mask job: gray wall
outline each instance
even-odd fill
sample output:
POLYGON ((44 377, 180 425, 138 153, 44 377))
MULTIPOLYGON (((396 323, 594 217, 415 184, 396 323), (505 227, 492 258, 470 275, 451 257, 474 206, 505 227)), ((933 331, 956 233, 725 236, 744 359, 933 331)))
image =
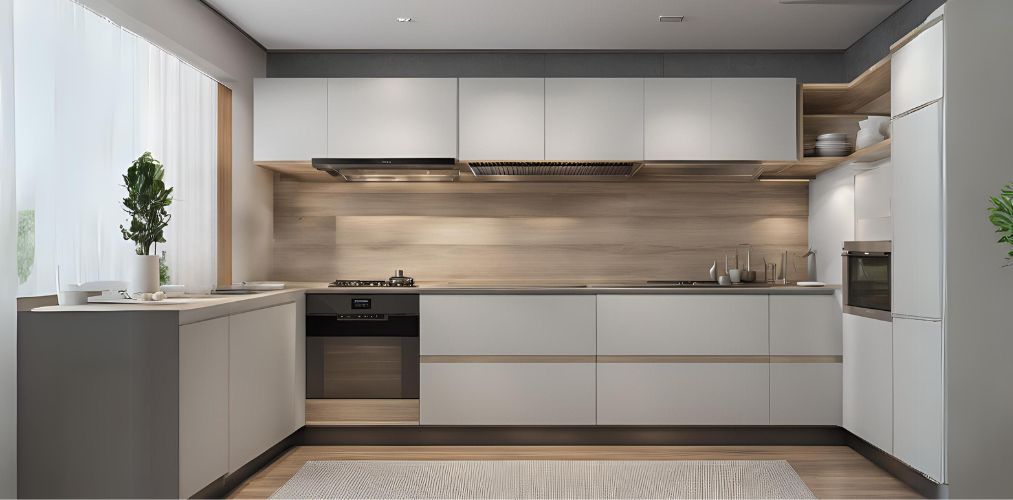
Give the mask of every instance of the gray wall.
POLYGON ((911 0, 846 50, 814 52, 517 52, 504 51, 472 52, 312 52, 287 51, 267 52, 267 77, 793 77, 804 83, 833 83, 850 81, 889 53, 889 46, 921 23, 943 0, 911 0))
POLYGON ((843 53, 843 76, 846 81, 850 81, 890 53, 888 47, 922 23, 929 14, 945 2, 945 0, 911 0, 899 9, 856 42, 843 53))
POLYGON ((267 77, 747 77, 794 77, 803 82, 836 82, 842 80, 843 52, 751 53, 684 53, 628 52, 606 53, 462 52, 268 52, 267 77))
POLYGON ((944 320, 946 351, 948 470, 951 498, 1013 498, 1013 387, 1013 363, 1009 362, 1013 347, 1013 329, 1010 312, 1013 307, 1013 267, 1002 268, 1009 247, 997 244, 993 226, 987 220, 988 195, 995 195, 1004 183, 1013 182, 1013 166, 1004 139, 1009 135, 1013 114, 1013 100, 1008 96, 1013 84, 1013 66, 1009 62, 1013 47, 1013 33, 1009 21, 1013 16, 1013 0, 949 0, 945 16, 945 48, 946 66, 944 109, 946 133, 945 158, 945 305, 944 320))

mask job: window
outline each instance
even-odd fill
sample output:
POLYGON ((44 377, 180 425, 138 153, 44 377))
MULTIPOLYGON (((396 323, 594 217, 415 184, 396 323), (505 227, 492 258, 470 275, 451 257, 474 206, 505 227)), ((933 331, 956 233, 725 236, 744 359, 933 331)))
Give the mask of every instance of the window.
POLYGON ((133 160, 148 150, 165 166, 167 183, 174 188, 174 202, 170 207, 171 221, 166 231, 167 243, 158 245, 156 252, 165 256, 169 283, 186 285, 189 291, 209 291, 215 283, 216 209, 216 130, 217 82, 149 42, 70 0, 14 0, 14 78, 19 296, 50 294, 57 290, 57 270, 63 283, 125 278, 133 244, 123 240, 118 226, 128 221, 119 204, 125 193, 121 177, 133 160))

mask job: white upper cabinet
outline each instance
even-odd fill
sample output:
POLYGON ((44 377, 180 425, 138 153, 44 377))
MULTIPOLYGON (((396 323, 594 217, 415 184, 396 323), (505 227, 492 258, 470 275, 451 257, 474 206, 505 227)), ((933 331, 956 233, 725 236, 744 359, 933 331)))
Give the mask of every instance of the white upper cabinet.
POLYGON ((798 132, 797 90, 795 80, 783 78, 720 78, 711 80, 711 160, 788 161, 797 160, 799 152, 797 144, 798 132))
POLYGON ((938 22, 898 49, 891 57, 891 113, 896 116, 943 97, 943 50, 944 26, 943 22, 938 22))
POLYGON ((707 78, 692 79, 686 78, 652 78, 645 80, 644 153, 644 160, 711 160, 711 79, 707 78))
POLYGON ((936 103, 893 121, 892 167, 893 173, 892 219, 893 223, 892 264, 892 311, 898 315, 937 319, 942 317, 942 128, 942 103, 936 103))
POLYGON ((545 160, 642 160, 644 156, 644 78, 550 78, 545 80, 545 160))
POLYGON ((259 161, 306 161, 314 157, 327 156, 327 80, 322 78, 259 78, 254 80, 254 160, 259 161))
POLYGON ((327 119, 327 155, 331 157, 350 158, 366 158, 457 157, 457 78, 341 78, 328 80, 327 119))
POLYGON ((460 158, 464 160, 543 160, 545 156, 545 87, 543 78, 461 78, 459 82, 459 122, 460 158))

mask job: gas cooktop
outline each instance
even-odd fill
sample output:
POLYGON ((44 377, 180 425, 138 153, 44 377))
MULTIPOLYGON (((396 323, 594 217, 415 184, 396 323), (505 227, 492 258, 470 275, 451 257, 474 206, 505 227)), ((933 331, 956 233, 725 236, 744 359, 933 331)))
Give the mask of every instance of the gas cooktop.
POLYGON ((367 288, 384 287, 415 287, 413 277, 405 276, 403 270, 398 269, 395 274, 386 280, 336 280, 327 285, 330 287, 363 287, 367 288))
POLYGON ((392 283, 387 280, 336 280, 328 284, 329 287, 415 287, 414 283, 392 283))

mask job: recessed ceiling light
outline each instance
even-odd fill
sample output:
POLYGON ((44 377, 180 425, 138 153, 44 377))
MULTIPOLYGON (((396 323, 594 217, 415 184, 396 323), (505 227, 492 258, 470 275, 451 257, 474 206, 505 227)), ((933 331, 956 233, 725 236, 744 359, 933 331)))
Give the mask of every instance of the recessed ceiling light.
POLYGON ((414 22, 414 18, 410 17, 397 17, 395 22, 402 23, 410 23, 414 22))
POLYGON ((684 16, 661 15, 658 19, 660 23, 661 22, 684 22, 684 16))

